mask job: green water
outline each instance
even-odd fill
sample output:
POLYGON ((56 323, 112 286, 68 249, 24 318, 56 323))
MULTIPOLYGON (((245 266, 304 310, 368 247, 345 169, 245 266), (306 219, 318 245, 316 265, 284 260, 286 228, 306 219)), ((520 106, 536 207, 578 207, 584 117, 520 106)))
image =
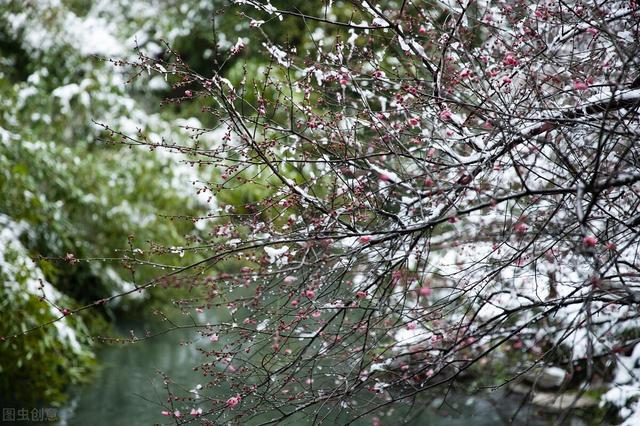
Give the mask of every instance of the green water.
POLYGON ((202 377, 191 370, 201 357, 192 346, 181 346, 180 342, 193 336, 193 332, 174 331, 136 344, 110 345, 102 349, 98 354, 101 367, 91 384, 72 390, 72 398, 68 406, 60 412, 61 424, 78 425, 124 425, 165 423, 168 419, 160 414, 164 408, 159 404, 167 399, 160 371, 169 374, 174 382, 196 385, 202 377))
MULTIPOLYGON (((176 424, 174 420, 161 416, 161 402, 167 399, 163 383, 163 377, 157 371, 168 373, 174 383, 183 383, 189 389, 202 382, 202 376, 192 371, 192 367, 203 360, 193 346, 186 346, 179 344, 194 337, 194 331, 184 331, 171 332, 137 344, 119 345, 110 345, 99 351, 99 360, 102 367, 90 384, 72 390, 72 397, 68 405, 59 411, 59 425, 97 426, 171 424, 176 424)), ((453 393, 448 396, 445 405, 442 400, 442 395, 425 395, 421 400, 422 409, 416 419, 404 419, 399 415, 403 407, 399 407, 395 416, 381 418, 383 425, 397 425, 407 420, 407 424, 420 425, 453 426, 479 425, 495 426, 507 423, 507 418, 518 408, 518 402, 497 394, 482 398, 469 398, 453 393)), ((514 424, 545 425, 548 421, 536 420, 537 416, 533 409, 525 407, 514 424)), ((119 327, 124 335, 133 328, 139 336, 141 327, 128 324, 119 327)), ((371 418, 353 423, 359 425, 371 425, 371 418)), ((349 422, 348 413, 337 422, 341 424, 349 422)), ((307 424, 298 420, 286 424, 307 424)), ((330 423, 336 424, 335 418, 330 423)))

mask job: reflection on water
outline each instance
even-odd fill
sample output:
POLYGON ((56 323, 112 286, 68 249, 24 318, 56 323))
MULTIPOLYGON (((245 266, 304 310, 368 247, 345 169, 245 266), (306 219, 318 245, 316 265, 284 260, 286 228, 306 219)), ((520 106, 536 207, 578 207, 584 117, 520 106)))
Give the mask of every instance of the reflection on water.
POLYGON ((110 345, 102 349, 98 354, 101 367, 92 383, 74 390, 70 404, 60 413, 61 425, 111 425, 152 424, 167 421, 161 414, 162 408, 159 403, 166 400, 163 378, 158 371, 169 374, 173 382, 194 386, 201 377, 191 369, 198 361, 199 355, 193 346, 181 346, 180 342, 193 337, 195 333, 191 331, 176 330, 136 344, 110 345))
MULTIPOLYGON (((177 330, 137 344, 107 346, 98 354, 102 367, 91 384, 73 390, 71 401, 60 413, 60 425, 96 426, 127 425, 176 424, 161 414, 162 408, 159 402, 167 400, 162 378, 157 372, 161 371, 168 374, 174 383, 183 384, 189 390, 202 380, 202 376, 191 370, 201 359, 194 346, 184 346, 179 344, 196 336, 193 330, 177 330)), ((469 398, 454 394, 447 396, 447 404, 442 404, 442 394, 426 395, 419 401, 423 408, 415 418, 404 418, 401 414, 406 403, 396 407, 394 416, 381 418, 383 425, 397 425, 402 423, 414 425, 457 426, 478 425, 496 426, 507 424, 510 415, 518 409, 519 401, 496 394, 490 398, 469 398)), ((526 406, 519 413, 517 419, 513 424, 544 425, 549 423, 540 419, 533 408, 526 406)), ((349 423, 348 412, 337 418, 330 419, 332 424, 349 423)), ((358 425, 371 425, 371 417, 352 423, 358 425)), ((308 424, 305 420, 298 419, 286 424, 308 424)), ((124 326, 122 331, 126 334, 133 326, 124 326)))

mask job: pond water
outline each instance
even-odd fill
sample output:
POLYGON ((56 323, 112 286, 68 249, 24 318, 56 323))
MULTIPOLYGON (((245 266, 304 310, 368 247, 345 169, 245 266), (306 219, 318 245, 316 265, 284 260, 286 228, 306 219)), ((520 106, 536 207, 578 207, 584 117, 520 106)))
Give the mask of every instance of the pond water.
MULTIPOLYGON (((162 408, 159 402, 166 399, 162 377, 157 371, 165 372, 177 383, 197 384, 203 378, 191 370, 200 360, 200 356, 192 346, 181 346, 180 342, 194 336, 192 331, 174 331, 145 341, 141 344, 111 345, 105 347, 98 353, 101 367, 91 384, 73 389, 69 404, 59 411, 59 425, 85 426, 177 424, 161 414, 162 408)), ((442 400, 433 396, 423 398, 424 410, 406 424, 415 425, 458 426, 495 426, 507 424, 545 425, 551 423, 541 419, 532 407, 522 408, 515 423, 508 423, 509 416, 519 408, 519 401, 496 392, 491 395, 480 398, 472 398, 454 394, 448 397, 445 405, 442 400)), ((125 336, 132 329, 142 329, 138 324, 124 324, 119 327, 125 336)), ((400 424, 397 418, 382 418, 382 425, 400 424)), ((357 425, 371 425, 371 418, 353 423, 357 425)), ((302 424, 297 421, 287 424, 302 424)), ((344 424, 350 420, 345 417, 344 424)))

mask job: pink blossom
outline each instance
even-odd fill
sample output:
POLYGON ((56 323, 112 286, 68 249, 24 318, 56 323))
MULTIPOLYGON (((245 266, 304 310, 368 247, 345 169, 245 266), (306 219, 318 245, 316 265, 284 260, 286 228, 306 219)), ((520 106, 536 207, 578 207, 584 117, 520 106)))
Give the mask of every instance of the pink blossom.
POLYGON ((193 95, 193 94, 191 90, 187 90, 186 89, 185 94, 188 97, 192 97, 193 95))
POLYGON ((427 33, 427 30, 425 26, 421 25, 418 30, 419 34, 422 34, 423 35, 427 33))
POLYGON ((296 307, 298 306, 299 302, 298 300, 295 300, 291 301, 291 306, 295 308, 296 307))
POLYGON ((359 239, 360 242, 363 243, 367 243, 371 241, 373 237, 371 236, 361 236, 359 239))
POLYGON ((304 295, 310 299, 314 298, 315 296, 315 291, 310 289, 309 289, 304 292, 304 295))
POLYGON ((460 78, 467 78, 471 76, 472 74, 472 72, 468 69, 463 69, 459 74, 460 78))
POLYGON ((203 313, 204 311, 202 308, 198 307, 199 308, 195 308, 195 311, 198 313, 203 313))
POLYGON ((592 27, 590 27, 585 30, 590 34, 595 37, 598 33, 599 32, 596 28, 592 27))
POLYGON ((173 415, 175 416, 173 417, 180 418, 181 416, 181 412, 179 410, 175 410, 177 411, 174 411, 173 415))
POLYGON ((588 90, 589 86, 584 82, 576 80, 574 83, 574 89, 577 90, 588 90))
POLYGON ((199 409, 193 408, 192 407, 190 414, 190 415, 194 416, 198 416, 202 415, 203 411, 202 408, 197 408, 199 409))
POLYGON ((541 18, 539 19, 544 20, 548 19, 549 15, 549 11, 545 8, 547 7, 538 7, 534 13, 536 17, 541 18))
POLYGON ((171 416, 171 413, 168 411, 164 410, 160 413, 164 416, 171 416))
POLYGON ((428 187, 432 187, 434 185, 434 181, 430 177, 426 177, 424 180, 424 186, 428 187))
POLYGON ((408 120, 408 121, 411 126, 414 127, 418 126, 420 124, 420 120, 417 118, 413 117, 408 120))
POLYGON ((363 299, 367 296, 367 292, 363 291, 357 291, 356 293, 356 297, 362 299, 363 299))
POLYGON ((244 44, 241 40, 237 40, 239 41, 230 49, 230 53, 233 55, 235 55, 242 51, 243 50, 245 46, 244 44))
POLYGON ((611 251, 615 251, 616 249, 616 245, 614 243, 610 242, 609 242, 606 244, 606 248, 611 251))
POLYGON ((582 241, 583 241, 583 244, 588 247, 594 247, 597 245, 598 241, 595 236, 585 236, 582 241))
POLYGON ((513 67, 518 65, 519 62, 517 58, 516 58, 511 54, 507 54, 503 59, 503 64, 509 66, 513 67))
POLYGON ((415 330, 417 328, 417 324, 415 322, 411 322, 407 324, 407 329, 410 330, 415 330))
POLYGON ((524 234, 528 229, 528 228, 524 223, 520 222, 519 222, 514 225, 514 229, 516 233, 520 234, 524 234))
POLYGON ((210 342, 214 343, 218 341, 219 339, 219 338, 218 334, 212 334, 209 338, 210 342))
POLYGON ((452 115, 451 111, 448 109, 443 109, 439 114, 439 118, 444 121, 448 121, 451 119, 452 115))
POLYGON ((291 276, 286 276, 283 281, 286 284, 290 284, 294 283, 297 279, 295 277, 291 276))
POLYGON ((240 395, 238 393, 236 396, 229 398, 226 402, 226 406, 230 408, 232 408, 236 406, 240 403, 242 399, 240 395))
POLYGON ((319 318, 321 316, 321 312, 319 311, 315 311, 310 315, 314 318, 319 318))
POLYGON ((419 290, 419 295, 422 296, 427 297, 431 295, 432 294, 432 290, 430 287, 426 286, 425 287, 421 287, 419 290))

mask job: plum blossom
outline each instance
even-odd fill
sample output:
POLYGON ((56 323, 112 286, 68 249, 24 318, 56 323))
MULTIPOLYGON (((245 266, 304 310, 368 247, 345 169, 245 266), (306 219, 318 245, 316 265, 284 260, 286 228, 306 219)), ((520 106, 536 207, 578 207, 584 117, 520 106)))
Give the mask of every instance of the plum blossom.
POLYGON ((516 58, 511 54, 507 54, 503 59, 503 64, 507 66, 514 67, 518 65, 519 63, 518 59, 516 58))
POLYGON ((588 247, 594 247, 597 245, 598 241, 596 237, 594 236, 585 236, 582 241, 585 246, 588 247))
POLYGON ((432 290, 430 287, 426 286, 422 287, 418 290, 420 296, 427 297, 431 295, 432 294, 432 290))
POLYGON ((518 221, 514 226, 514 231, 518 234, 524 234, 528 229, 528 228, 525 223, 518 221))
POLYGON ((445 109, 439 112, 439 118, 444 121, 448 121, 451 120, 452 114, 452 113, 449 109, 445 109))
POLYGON ((234 408, 236 406, 240 403, 242 399, 240 395, 238 393, 237 395, 229 398, 226 402, 226 406, 230 408, 234 408))
POLYGON ((576 80, 574 83, 574 89, 579 90, 588 90, 589 88, 588 84, 582 81, 576 80))
POLYGON ((472 73, 471 70, 464 68, 459 74, 460 78, 466 79, 467 78, 471 77, 472 73))

